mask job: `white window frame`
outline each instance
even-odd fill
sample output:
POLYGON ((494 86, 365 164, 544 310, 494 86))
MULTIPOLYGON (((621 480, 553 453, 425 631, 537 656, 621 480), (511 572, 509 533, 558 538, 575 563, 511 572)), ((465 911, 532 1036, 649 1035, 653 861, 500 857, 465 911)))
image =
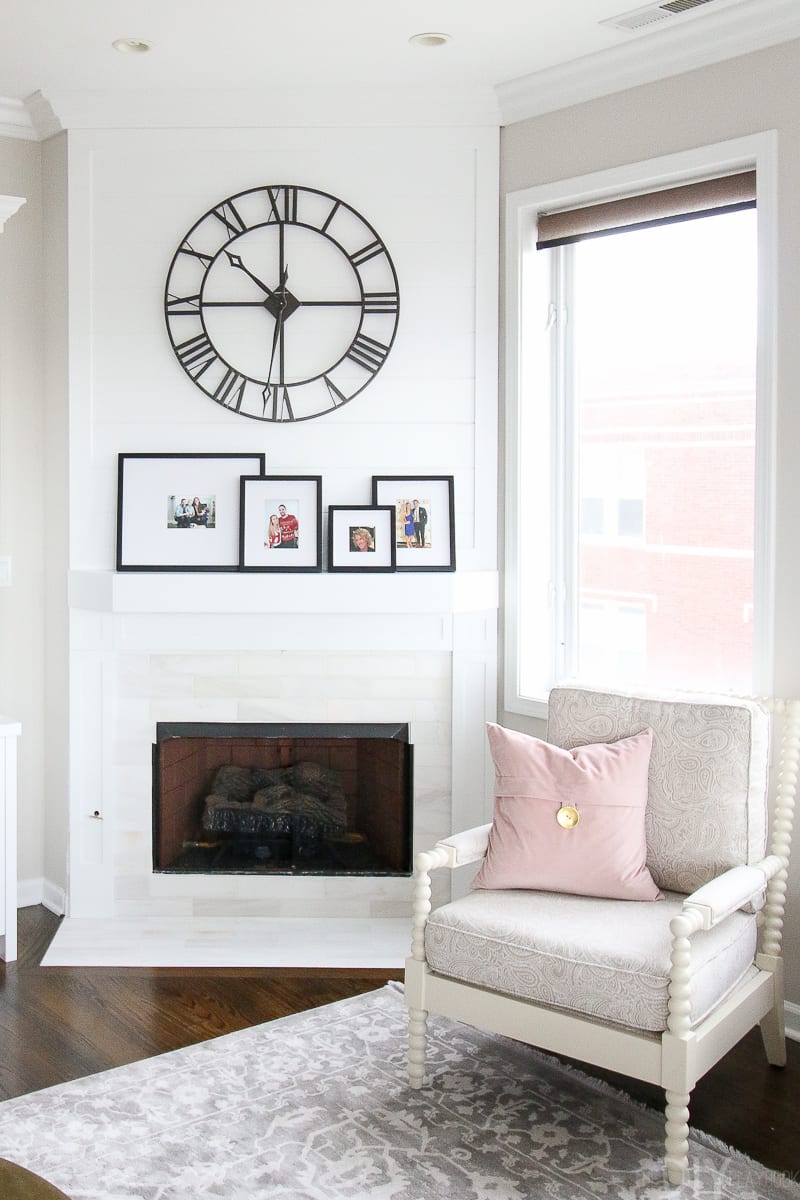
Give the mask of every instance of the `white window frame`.
MULTIPOLYGON (((556 508, 550 495, 539 513, 521 513, 520 483, 537 465, 520 461, 522 406, 530 402, 532 366, 524 330, 542 327, 541 295, 534 299, 525 261, 534 255, 538 214, 752 168, 756 169, 758 261, 754 566, 753 690, 759 694, 771 694, 774 657, 775 469, 777 294, 777 132, 766 132, 507 194, 505 208, 505 415, 504 642, 504 706, 507 711, 540 718, 547 714, 546 693, 563 676, 563 630, 573 618, 576 597, 562 561, 574 516, 556 508), (544 518, 550 523, 555 577, 548 586, 548 621, 540 636, 550 638, 550 676, 537 696, 523 695, 520 686, 521 649, 525 633, 520 617, 525 608, 519 568, 519 549, 522 537, 531 538, 544 518)), ((563 464, 563 429, 547 430, 547 415, 541 419, 552 463, 563 464)), ((565 334, 557 330, 555 353, 566 354, 565 334)), ((540 388, 547 369, 541 361, 535 364, 540 388)))

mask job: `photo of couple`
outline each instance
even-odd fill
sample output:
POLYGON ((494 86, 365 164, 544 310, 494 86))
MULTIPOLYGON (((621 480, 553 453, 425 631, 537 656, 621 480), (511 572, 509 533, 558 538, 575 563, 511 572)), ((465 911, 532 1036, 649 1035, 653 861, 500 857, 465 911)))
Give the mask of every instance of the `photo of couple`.
POLYGON ((299 523, 297 517, 289 511, 289 507, 297 509, 297 502, 291 501, 289 505, 282 503, 277 506, 277 512, 269 512, 270 505, 265 505, 266 527, 264 545, 268 550, 279 549, 299 549, 299 523))
POLYGON ((214 528, 216 523, 216 498, 212 496, 186 498, 173 494, 168 496, 167 505, 167 525, 168 529, 214 528))
POLYGON ((398 547, 410 549, 431 549, 431 543, 428 529, 430 504, 430 500, 417 500, 399 499, 395 501, 396 519, 396 543, 398 547))

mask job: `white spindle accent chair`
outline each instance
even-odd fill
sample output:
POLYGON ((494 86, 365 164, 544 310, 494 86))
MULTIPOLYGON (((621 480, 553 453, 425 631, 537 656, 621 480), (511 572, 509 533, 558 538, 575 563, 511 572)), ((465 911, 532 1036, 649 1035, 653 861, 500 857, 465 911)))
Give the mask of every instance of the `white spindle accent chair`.
POLYGON ((411 957, 406 961, 405 991, 409 1017, 408 1075, 411 1087, 423 1087, 427 1017, 430 1011, 664 1087, 666 1096, 665 1163, 670 1184, 680 1185, 688 1165, 689 1101, 693 1085, 758 1023, 769 1062, 780 1067, 786 1062, 781 944, 794 803, 800 757, 800 702, 634 697, 561 687, 550 695, 547 740, 566 749, 631 736, 649 725, 654 731, 646 822, 648 865, 666 899, 654 902, 600 900, 543 892, 477 891, 431 911, 431 870, 479 862, 486 853, 490 824, 444 839, 416 858, 411 957), (768 774, 773 814, 770 853, 766 855, 768 774), (608 955, 608 928, 618 934, 618 949, 608 955), (559 949, 564 955, 553 971, 547 963, 559 949), (770 771, 770 726, 774 720, 772 756, 775 767, 770 771), (578 963, 578 975, 570 975, 570 961, 578 963))

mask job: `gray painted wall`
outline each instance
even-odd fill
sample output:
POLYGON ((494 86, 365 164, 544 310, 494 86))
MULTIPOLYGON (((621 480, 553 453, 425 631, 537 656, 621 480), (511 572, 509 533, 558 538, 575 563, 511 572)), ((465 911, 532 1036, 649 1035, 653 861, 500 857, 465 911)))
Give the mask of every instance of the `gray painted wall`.
POLYGON ((19 747, 19 878, 40 879, 44 872, 44 763, 46 755, 44 728, 45 667, 44 662, 45 533, 43 365, 42 177, 40 144, 28 141, 0 138, 0 193, 25 197, 27 202, 6 224, 0 239, 0 555, 12 557, 12 586, 0 589, 0 711, 22 722, 23 733, 19 747))

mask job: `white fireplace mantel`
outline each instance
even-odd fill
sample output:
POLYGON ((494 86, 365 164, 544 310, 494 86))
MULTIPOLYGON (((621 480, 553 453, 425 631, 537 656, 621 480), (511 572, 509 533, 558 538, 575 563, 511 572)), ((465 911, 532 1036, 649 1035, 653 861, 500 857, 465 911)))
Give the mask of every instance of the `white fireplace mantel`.
POLYGON ((148 572, 72 571, 69 578, 69 602, 71 608, 106 613, 294 613, 317 614, 435 613, 444 614, 498 609, 498 577, 496 571, 364 573, 255 574, 232 572, 148 572))

